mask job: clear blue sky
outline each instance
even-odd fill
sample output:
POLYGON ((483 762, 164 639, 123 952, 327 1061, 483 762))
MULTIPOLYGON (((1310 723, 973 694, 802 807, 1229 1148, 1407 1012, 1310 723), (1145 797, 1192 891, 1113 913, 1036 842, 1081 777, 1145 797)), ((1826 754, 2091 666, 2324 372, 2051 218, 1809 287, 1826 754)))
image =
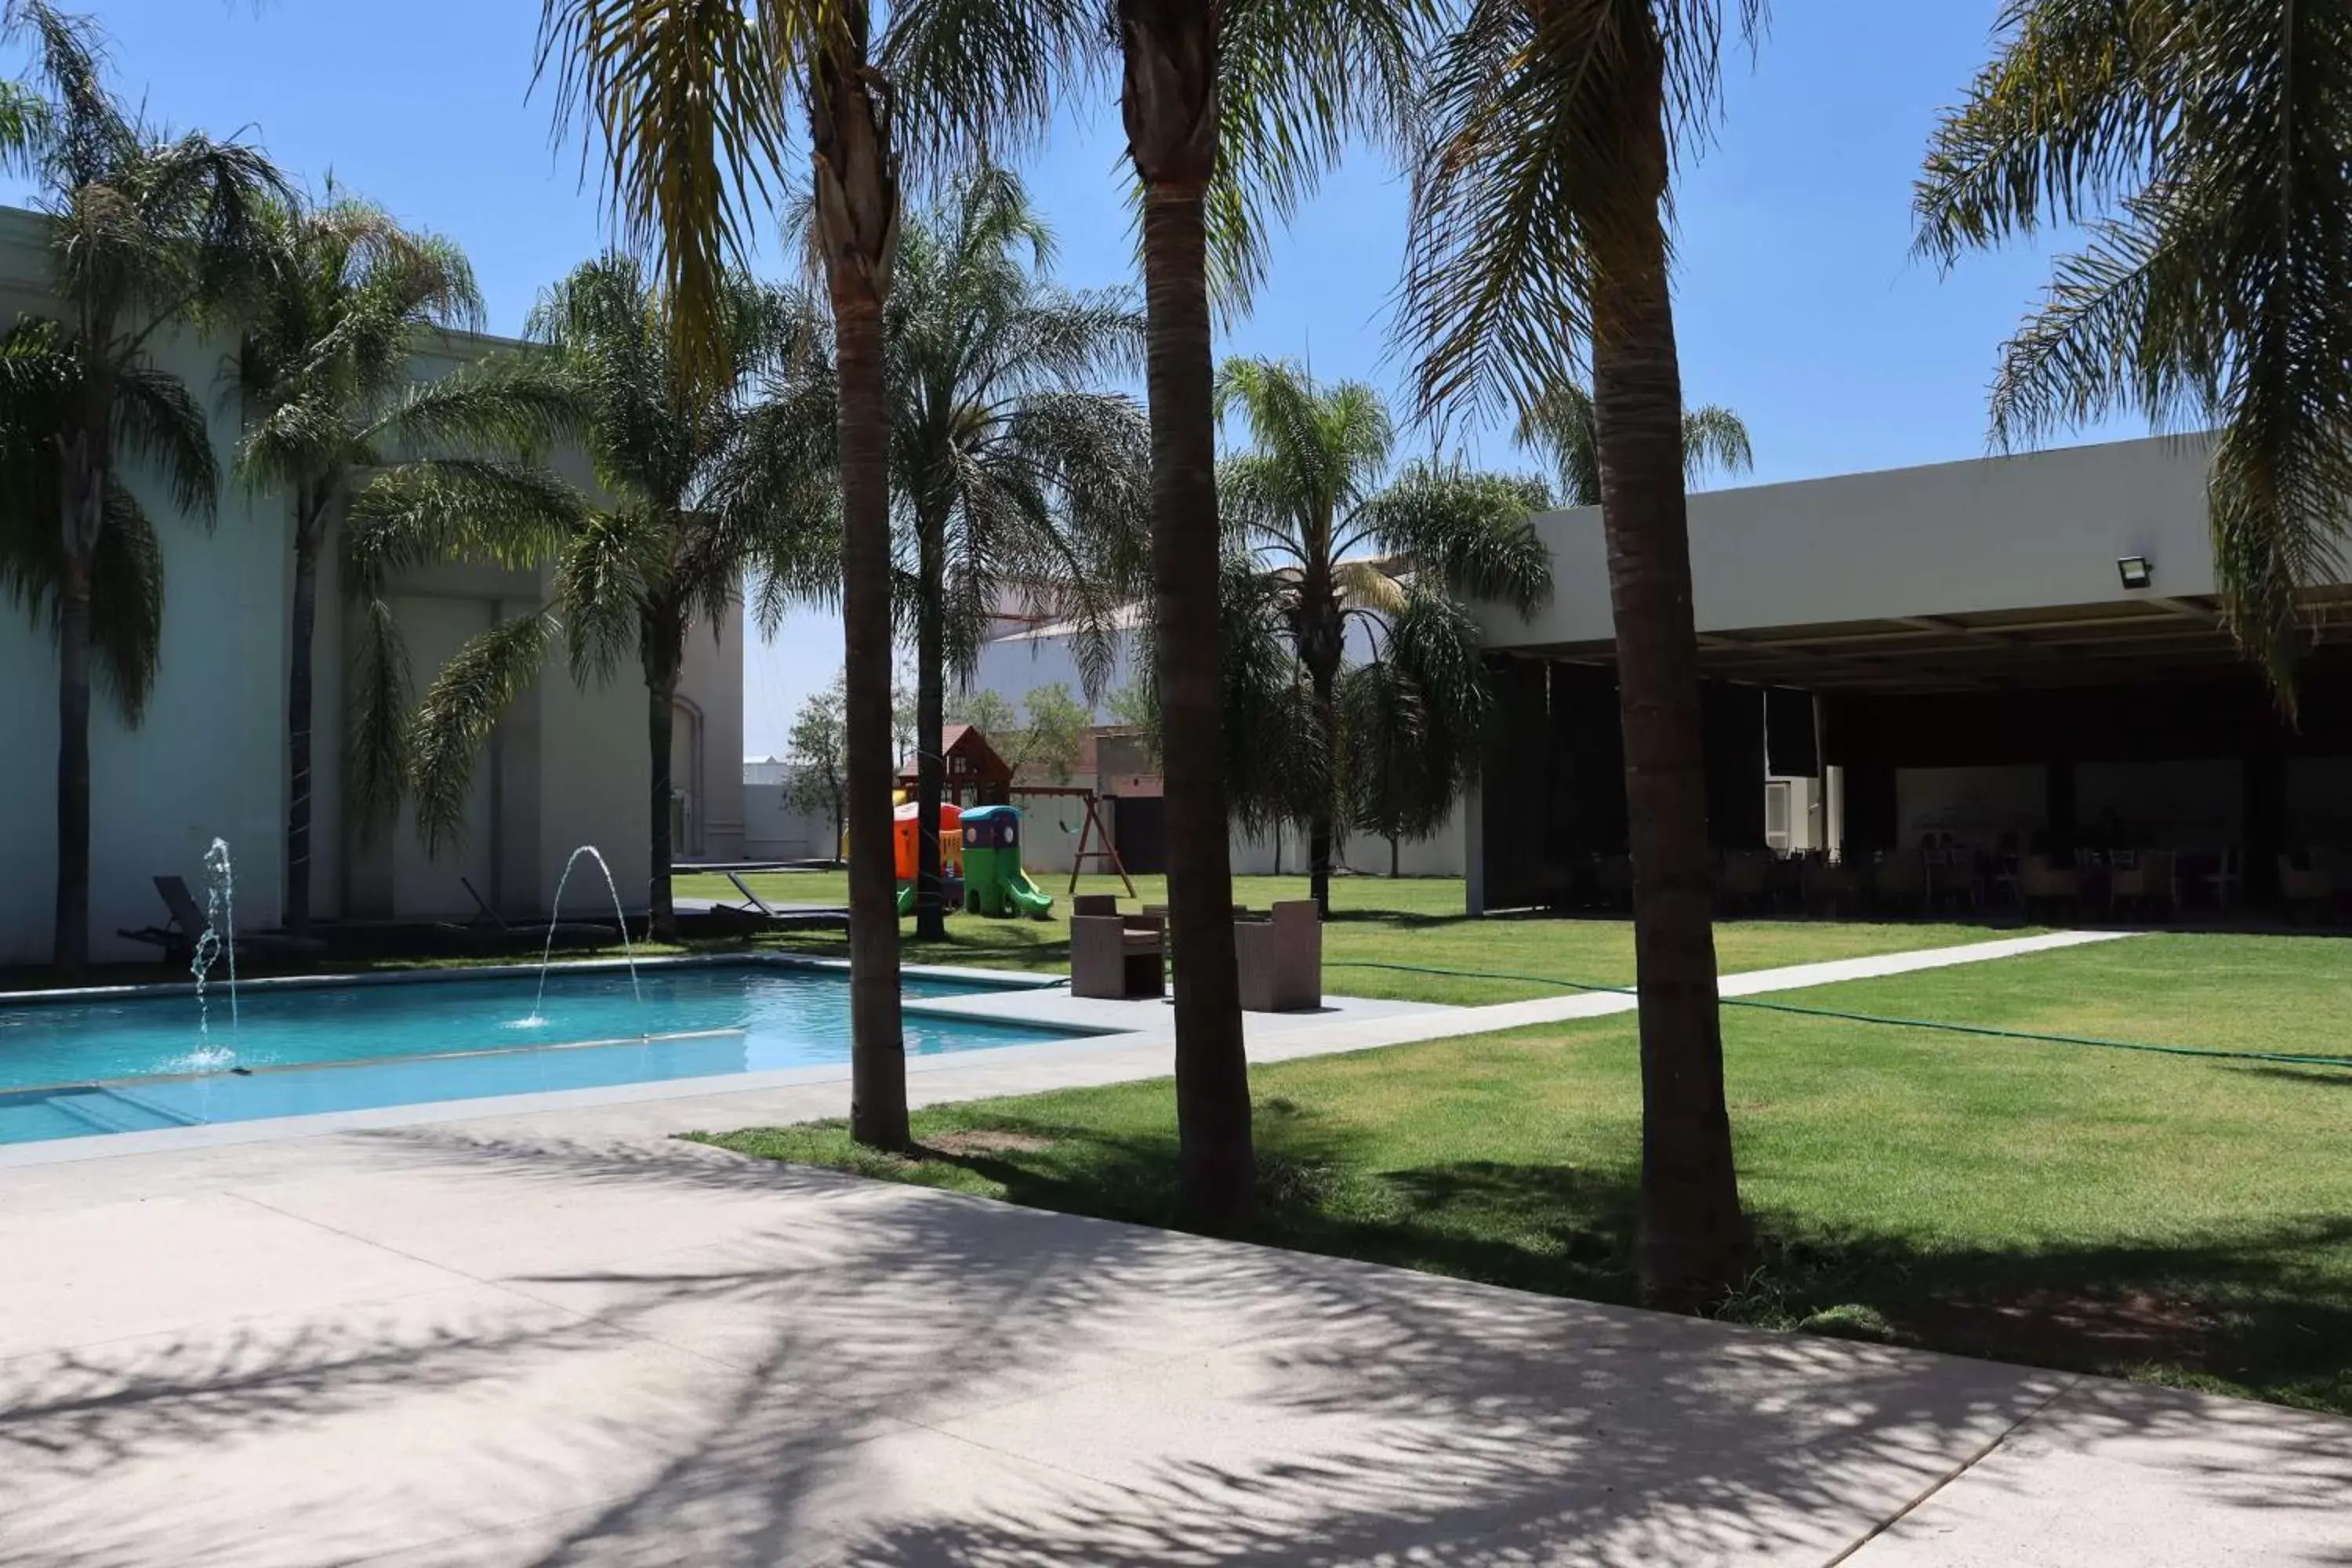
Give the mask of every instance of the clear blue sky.
MULTIPOLYGON (((1785 0, 1754 64, 1733 58, 1721 134, 1681 182, 1678 324, 1687 395, 1734 406, 1752 427, 1760 481, 1970 457, 1985 450, 1985 390, 1997 347, 2046 279, 2047 254, 2025 251, 1969 260, 1951 279, 1909 258, 1908 193, 1930 125, 1984 58, 1998 0, 1888 5, 1885 0, 1785 0)), ((463 244, 481 276, 495 331, 518 331, 538 289, 602 245, 605 233, 593 194, 579 189, 577 150, 551 147, 546 100, 526 101, 538 0, 89 0, 116 42, 119 84, 163 121, 224 132, 246 128, 286 166, 315 184, 326 176, 463 244)), ((1400 384, 1402 368, 1387 353, 1388 306, 1403 250, 1404 192, 1391 173, 1365 157, 1340 172, 1282 243, 1252 319, 1231 331, 1230 350, 1310 356, 1317 374, 1400 384)), ((1061 237, 1063 280, 1082 286, 1129 281, 1133 271, 1113 105, 1073 114, 1025 172, 1061 237)), ((839 665, 838 626, 810 615, 747 657, 746 751, 781 751, 793 707, 839 665)), ((1511 463, 1507 445, 1491 439, 1474 457, 1511 463)))

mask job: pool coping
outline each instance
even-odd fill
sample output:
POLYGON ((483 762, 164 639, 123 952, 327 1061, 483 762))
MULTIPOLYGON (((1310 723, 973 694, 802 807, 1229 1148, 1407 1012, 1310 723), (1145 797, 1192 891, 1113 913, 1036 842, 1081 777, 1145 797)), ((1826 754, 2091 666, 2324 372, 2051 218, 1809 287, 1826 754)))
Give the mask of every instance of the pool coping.
MULTIPOLYGON (((632 968, 632 960, 602 958, 531 963, 422 965, 413 969, 262 976, 236 981, 236 991, 325 989, 351 986, 538 977, 540 973, 624 971, 632 968)), ((200 987, 192 980, 0 992, 0 1010, 59 1003, 195 997, 200 987)), ((774 952, 746 952, 731 953, 656 954, 633 961, 637 972, 668 968, 775 966, 848 973, 849 960, 774 952)), ((1067 984, 1067 976, 960 965, 907 965, 900 968, 901 975, 977 984, 989 989, 1027 991, 1067 984)), ((230 983, 224 977, 207 981, 203 988, 208 994, 225 991, 230 983)))
MULTIPOLYGON (((760 1072, 650 1079, 580 1089, 433 1100, 0 1144, 0 1169, 85 1158, 250 1142, 272 1136, 306 1137, 397 1124, 478 1118, 498 1107, 527 1101, 539 1110, 556 1110, 687 1097, 660 1091, 672 1086, 737 1087, 747 1092, 847 1078, 851 1063, 845 1060, 760 1072)), ((900 968, 899 977, 973 984, 978 991, 961 996, 901 999, 901 1012, 956 1022, 998 1024, 1049 1037, 1010 1046, 907 1057, 908 1069, 945 1058, 993 1056, 1000 1052, 1061 1048, 1076 1044, 1129 1044, 1151 1041, 1150 1032, 1012 1017, 993 1018, 969 1006, 988 993, 1033 994, 1067 986, 1067 976, 950 965, 910 965, 900 968)), ((626 958, 332 974, 260 977, 237 985, 291 991, 467 980, 533 979, 545 973, 614 973, 632 968, 626 958)), ((850 961, 793 953, 661 954, 635 962, 637 971, 668 968, 780 968, 847 975, 850 961)), ((198 991, 193 981, 0 993, 0 1010, 23 1004, 116 1002, 193 998, 198 991)), ((643 1042, 630 1038, 428 1054, 424 1056, 279 1064, 251 1071, 290 1072, 643 1042)), ((113 1089, 158 1079, 179 1081, 211 1074, 185 1073, 59 1081, 5 1094, 113 1089)))
MULTIPOLYGON (((342 1133, 652 1102, 701 1099, 851 1081, 853 1063, 845 1060, 762 1072, 647 1080, 633 1083, 400 1104, 0 1145, 0 1170, 336 1135, 342 1133)), ((956 1069, 1016 1067, 1031 1061, 1050 1061, 1073 1047, 1164 1051, 1167 1043, 1150 1031, 1134 1030, 905 1057, 905 1070, 910 1077, 956 1069)))

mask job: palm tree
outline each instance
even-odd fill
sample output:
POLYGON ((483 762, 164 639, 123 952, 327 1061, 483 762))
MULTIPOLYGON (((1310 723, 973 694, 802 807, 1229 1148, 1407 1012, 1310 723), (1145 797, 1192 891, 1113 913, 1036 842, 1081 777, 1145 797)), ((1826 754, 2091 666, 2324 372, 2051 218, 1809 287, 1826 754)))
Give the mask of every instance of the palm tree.
MULTIPOLYGON (((912 0, 890 11, 890 34, 875 52, 869 6, 856 0, 795 0, 758 8, 648 0, 544 0, 540 63, 555 68, 562 101, 593 116, 606 148, 605 176, 631 235, 657 244, 680 287, 683 322, 702 331, 693 302, 742 236, 783 169, 784 105, 795 90, 809 110, 818 244, 833 294, 841 352, 845 637, 852 707, 853 838, 887 836, 887 454, 880 320, 898 228, 899 143, 927 168, 1043 132, 1063 75, 1087 81, 1117 48, 1124 121, 1139 181, 1148 329, 1146 376, 1153 447, 1153 570, 1167 719, 1196 740, 1168 763, 1171 941, 1191 954, 1176 1006, 1181 1191, 1189 1211, 1209 1223, 1230 1224, 1249 1211, 1255 1177, 1237 980, 1229 949, 1230 874, 1222 747, 1215 738, 1219 610, 1210 297, 1212 238, 1228 300, 1238 301, 1263 267, 1267 223, 1287 217, 1351 139, 1391 140, 1412 116, 1416 37, 1436 9, 1432 0, 912 0)), ((895 1020, 897 932, 886 866, 852 867, 854 1002, 863 1067, 854 1067, 853 1136, 894 1146, 905 1142, 902 1056, 895 1020)))
POLYGON ((1427 409, 1469 407, 1521 419, 1590 365, 1601 507, 1609 555, 1634 869, 1643 1104, 1640 1271, 1646 1294, 1664 1305, 1699 1305, 1737 1285, 1748 1257, 1723 1089, 1697 668, 1685 511, 1684 408, 1673 318, 1666 210, 1675 151, 1713 115, 1726 12, 1752 37, 1761 0, 1466 0, 1432 71, 1429 125, 1416 184, 1402 333, 1418 353, 1419 393, 1427 409))
MULTIPOLYGON (((421 384, 413 380, 412 359, 444 329, 478 326, 482 303, 463 254, 442 237, 404 230, 379 208, 349 198, 288 206, 267 223, 261 281, 230 374, 246 420, 236 466, 251 489, 283 491, 290 507, 294 565, 287 713, 289 783, 284 926, 299 936, 310 926, 314 636, 320 557, 340 508, 352 503, 373 512, 394 505, 441 537, 459 537, 476 527, 510 531, 539 512, 541 529, 561 530, 569 498, 522 463, 477 455, 478 450, 528 449, 569 426, 572 398, 557 379, 530 361, 478 368, 421 384)), ((359 780, 362 799, 383 779, 359 780)))
POLYGON ((2286 0, 2177 0, 2151 6, 2116 0, 2011 0, 2000 15, 1997 52, 1935 133, 1916 194, 1919 249, 1944 263, 2056 221, 2091 224, 2088 244, 2059 260, 2045 300, 2005 347, 1991 396, 1993 437, 2005 448, 2132 408, 2163 427, 2219 427, 2209 459, 2208 504, 2225 619, 2291 712, 2294 666, 2305 644, 2297 590, 2334 574, 2352 500, 2352 124, 2341 109, 2352 83, 2352 36, 2336 6, 2298 6, 2286 0))
POLYGON ((893 487, 914 588, 920 865, 916 909, 919 936, 942 937, 938 827, 943 778, 938 748, 949 672, 970 679, 995 615, 1009 605, 1068 623, 1083 683, 1097 696, 1118 663, 1120 612, 1141 586, 1148 450, 1141 410, 1128 395, 1098 390, 1099 380, 1133 365, 1142 323, 1118 293, 1068 293, 1043 280, 1053 241, 1015 175, 986 165, 955 183, 940 210, 919 216, 904 230, 885 331, 891 392, 893 487))
MULTIPOLYGON (((503 711, 542 669, 551 644, 562 640, 575 680, 605 679, 633 650, 637 656, 647 707, 651 930, 656 940, 675 940, 671 835, 673 721, 687 637, 695 625, 721 627, 748 574, 767 578, 776 594, 807 589, 833 562, 833 511, 823 499, 831 407, 757 403, 749 395, 762 372, 809 348, 790 302, 738 273, 721 284, 726 360, 745 374, 735 388, 703 396, 677 360, 667 304, 635 261, 616 255, 582 265, 541 299, 529 331, 551 347, 578 404, 596 481, 610 501, 589 509, 562 544, 552 599, 541 611, 495 626, 467 644, 432 683, 415 719, 410 767, 419 827, 435 847, 460 831, 474 764, 503 711)), ((527 518, 509 548, 520 554, 541 537, 539 518, 527 518)))
POLYGON ((1225 461, 1217 475, 1229 546, 1260 562, 1269 582, 1256 598, 1284 626, 1307 688, 1307 749, 1283 770, 1297 779, 1319 779, 1304 798, 1313 899, 1328 919, 1334 834, 1351 801, 1376 798, 1373 815, 1399 824, 1449 808, 1475 759, 1487 699, 1474 622, 1447 595, 1505 601, 1530 614, 1551 592, 1549 557, 1528 521, 1547 499, 1537 486, 1421 463, 1386 489, 1395 435, 1385 404, 1370 385, 1349 381, 1326 390, 1294 363, 1239 358, 1223 365, 1215 386, 1219 416, 1239 416, 1254 447, 1225 461), (1343 741, 1341 679, 1351 626, 1371 645, 1345 707, 1365 723, 1343 741), (1423 783, 1409 786, 1404 769, 1416 761, 1423 783))
POLYGON ((49 228, 61 321, 21 321, 6 339, 12 406, 0 419, 17 443, 48 444, 47 457, 20 450, 12 462, 30 483, 11 490, 13 507, 47 509, 47 531, 27 509, 14 518, 1 571, 14 597, 38 605, 55 625, 59 665, 54 962, 63 974, 79 975, 89 961, 89 729, 94 652, 126 717, 135 722, 154 673, 162 621, 161 556, 149 517, 121 475, 124 459, 145 460, 162 475, 176 508, 209 524, 216 511, 218 474, 205 412, 187 388, 152 357, 156 341, 221 303, 250 269, 260 219, 284 183, 257 149, 194 133, 168 137, 148 128, 104 86, 104 42, 92 23, 34 0, 12 0, 4 17, 7 37, 30 39, 47 101, 16 91, 0 103, 0 139, 33 159, 49 228))
MULTIPOLYGON (((1128 395, 1097 389, 1098 380, 1132 367, 1141 338, 1141 321, 1118 292, 1061 290, 1045 280, 1055 242, 1015 174, 986 163, 951 182, 940 206, 916 215, 900 237, 885 331, 892 416, 890 462, 902 588, 917 646, 915 701, 906 717, 918 763, 919 846, 917 935, 943 937, 938 832, 943 760, 921 738, 940 733, 950 674, 970 678, 998 614, 1010 607, 1069 624, 1082 681, 1096 695, 1118 661, 1121 613, 1142 590, 1147 448, 1140 408, 1128 395)), ((803 354, 785 367, 789 400, 831 408, 836 384, 830 354, 803 354)))
POLYGON ((1229 752, 1221 732, 1223 579, 1215 472, 1213 303, 1240 309, 1265 266, 1268 232, 1296 211, 1351 141, 1393 145, 1414 116, 1417 46, 1439 9, 1433 0, 993 0, 1003 20, 992 30, 1022 48, 952 47, 964 35, 940 24, 909 36, 931 47, 899 50, 914 104, 999 106, 993 117, 929 110, 968 136, 1009 121, 1030 125, 1058 66, 1089 81, 1115 48, 1122 119, 1137 181, 1147 321, 1146 384, 1152 447, 1151 494, 1154 677, 1166 731, 1187 737, 1164 758, 1171 946, 1187 956, 1174 1006, 1181 1202, 1200 1222, 1231 1226, 1251 1211, 1255 1182, 1246 1066, 1230 927, 1229 752))
MULTIPOLYGON (((836 354, 842 589, 851 841, 877 846, 889 841, 891 597, 887 437, 889 418, 883 318, 900 226, 899 154, 891 132, 895 96, 876 68, 873 19, 867 0, 777 0, 772 4, 673 4, 668 0, 543 0, 538 70, 554 78, 560 131, 579 112, 603 145, 602 175, 629 239, 658 253, 677 363, 707 388, 727 386, 737 372, 727 357, 727 278, 747 255, 747 235, 784 180, 792 104, 805 110, 813 193, 812 248, 825 275, 836 354)), ((861 1143, 899 1149, 908 1142, 898 973, 898 934, 891 861, 874 853, 853 858, 849 872, 853 1040, 852 1134, 861 1143)), ((991 6, 969 0, 961 7, 985 25, 991 6)))
MULTIPOLYGON (((1560 487, 1560 504, 1570 507, 1598 506, 1602 493, 1591 390, 1580 384, 1565 383, 1554 387, 1518 417, 1514 440, 1522 448, 1541 453, 1552 461, 1560 487)), ((1753 468, 1753 451, 1747 426, 1736 413, 1721 405, 1705 405, 1683 415, 1684 468, 1686 486, 1695 487, 1712 472, 1742 473, 1753 468)))

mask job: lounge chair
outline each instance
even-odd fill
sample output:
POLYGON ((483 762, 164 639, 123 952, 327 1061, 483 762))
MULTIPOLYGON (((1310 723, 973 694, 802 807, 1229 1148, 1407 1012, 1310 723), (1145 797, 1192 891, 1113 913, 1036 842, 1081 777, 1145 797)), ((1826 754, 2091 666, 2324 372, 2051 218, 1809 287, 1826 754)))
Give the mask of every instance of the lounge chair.
MULTIPOLYGON (((168 962, 192 962, 196 944, 209 924, 205 910, 196 901, 183 877, 159 875, 152 879, 168 911, 167 923, 135 931, 121 929, 117 933, 124 939, 162 947, 168 962)), ((314 956, 327 950, 325 942, 314 938, 299 938, 280 931, 238 932, 235 946, 241 952, 256 957, 294 958, 314 956)))
MULTIPOLYGON (((551 928, 544 925, 515 925, 499 915, 467 877, 460 875, 458 880, 478 910, 473 921, 436 922, 437 931, 460 939, 475 952, 498 952, 528 945, 535 948, 547 941, 551 928)), ((565 946, 607 946, 619 940, 613 927, 577 921, 557 921, 551 929, 555 943, 565 946)))
POLYGON ((734 870, 724 874, 745 901, 741 904, 713 903, 702 917, 731 929, 753 933, 768 931, 789 931, 845 924, 846 910, 828 908, 777 908, 771 905, 734 870))

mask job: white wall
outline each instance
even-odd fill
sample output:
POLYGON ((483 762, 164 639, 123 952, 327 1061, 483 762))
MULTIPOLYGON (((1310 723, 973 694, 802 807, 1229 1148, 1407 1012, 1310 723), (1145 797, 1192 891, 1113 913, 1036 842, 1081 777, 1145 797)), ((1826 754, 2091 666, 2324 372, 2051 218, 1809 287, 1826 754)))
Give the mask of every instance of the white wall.
POLYGON ((796 810, 788 802, 784 784, 743 784, 744 821, 741 858, 753 860, 795 860, 830 858, 835 850, 835 826, 829 818, 796 810))
POLYGON ((742 605, 732 604, 724 624, 716 629, 697 626, 689 634, 679 693, 700 711, 699 797, 695 803, 700 821, 702 858, 719 862, 744 858, 748 822, 741 766, 744 701, 744 632, 742 605))
MULTIPOLYGON (((166 576, 160 671, 141 728, 126 727, 102 689, 94 695, 92 730, 92 954, 101 961, 152 954, 112 933, 163 921, 151 878, 175 872, 200 887, 201 855, 215 835, 229 840, 236 865, 239 925, 252 931, 278 923, 282 911, 286 672, 290 652, 291 518, 285 499, 224 483, 215 527, 183 517, 136 467, 127 476, 155 522, 166 576)), ((601 845, 631 908, 645 906, 649 798, 644 693, 632 662, 608 687, 581 692, 558 657, 504 726, 478 775, 473 829, 462 848, 428 858, 404 830, 362 845, 342 799, 348 619, 340 591, 341 554, 332 543, 321 566, 314 699, 313 909, 317 914, 420 918, 473 913, 457 878, 465 875, 511 916, 543 912, 564 857, 580 842, 601 845)), ((0 762, 0 963, 43 962, 50 952, 55 871, 56 659, 48 626, 0 601, 0 722, 11 742, 0 762)), ((395 585, 419 690, 460 637, 539 602, 544 577, 436 567, 395 585)), ((699 631, 689 652, 688 688, 703 709, 708 833, 720 837, 740 821, 741 627, 736 616, 719 642, 699 631)), ((186 332, 160 340, 155 355, 213 415, 215 456, 225 477, 233 467, 236 412, 221 402, 219 376, 232 342, 186 332)), ((0 209, 0 317, 50 311, 43 222, 31 215, 0 209)), ((419 362, 419 374, 437 374, 496 344, 468 340, 419 362)), ((576 454, 562 466, 577 483, 587 478, 576 454)))
MULTIPOLYGON (((1031 691, 1057 683, 1066 686, 1073 698, 1084 704, 1086 690, 1067 636, 1024 635, 986 643, 982 649, 972 689, 994 691, 1018 710, 1031 691)), ((1106 695, 1129 683, 1133 672, 1129 647, 1123 639, 1111 676, 1104 689, 1106 695)), ((1107 708, 1097 704, 1092 712, 1096 724, 1115 721, 1107 708)))
MULTIPOLYGON (((1410 877, 1459 877, 1466 874, 1466 811, 1459 805, 1437 833, 1423 840, 1402 840, 1398 846, 1397 865, 1400 875, 1410 877)), ((1253 839, 1236 831, 1232 841, 1233 869, 1236 875, 1274 875, 1278 862, 1281 875, 1306 875, 1308 866, 1306 832, 1294 826, 1280 832, 1277 858, 1276 835, 1271 832, 1253 839)), ((1335 864, 1357 875, 1386 877, 1391 869, 1391 851, 1387 839, 1370 835, 1351 834, 1335 849, 1335 864)))
MULTIPOLYGON (((2131 600, 2117 577, 2116 559, 2143 554, 2156 565, 2153 594, 2206 595, 2215 588, 2204 500, 2204 458, 2201 439, 2151 438, 1918 468, 1701 492, 1688 500, 1696 622, 1705 632, 2131 600)), ((1597 508, 1545 514, 1536 525, 1554 554, 1555 598, 1528 622, 1499 605, 1481 607, 1490 647, 1603 642, 1612 638, 1608 568, 1597 508)))
MULTIPOLYGON (((156 529, 165 579, 160 668, 138 730, 126 725, 102 680, 94 685, 91 718, 91 954, 100 961, 154 952, 117 938, 116 930, 161 924, 166 914, 151 881, 158 874, 181 874, 202 897, 201 857, 215 836, 229 840, 236 870, 239 923, 257 927, 277 922, 283 903, 283 661, 291 534, 283 504, 225 485, 215 525, 182 517, 152 476, 134 469, 128 478, 156 529)), ((50 625, 0 599, 0 730, 9 740, 0 764, 0 963, 44 963, 51 953, 56 868, 57 659, 50 625)), ((209 405, 224 345, 184 332, 158 342, 154 357, 209 405)), ((22 216, 0 211, 0 279, 45 276, 46 256, 22 216)), ((8 319, 49 309, 43 294, 18 282, 0 286, 0 309, 8 319)), ((230 435, 215 425, 215 459, 225 473, 231 463, 230 435)))

